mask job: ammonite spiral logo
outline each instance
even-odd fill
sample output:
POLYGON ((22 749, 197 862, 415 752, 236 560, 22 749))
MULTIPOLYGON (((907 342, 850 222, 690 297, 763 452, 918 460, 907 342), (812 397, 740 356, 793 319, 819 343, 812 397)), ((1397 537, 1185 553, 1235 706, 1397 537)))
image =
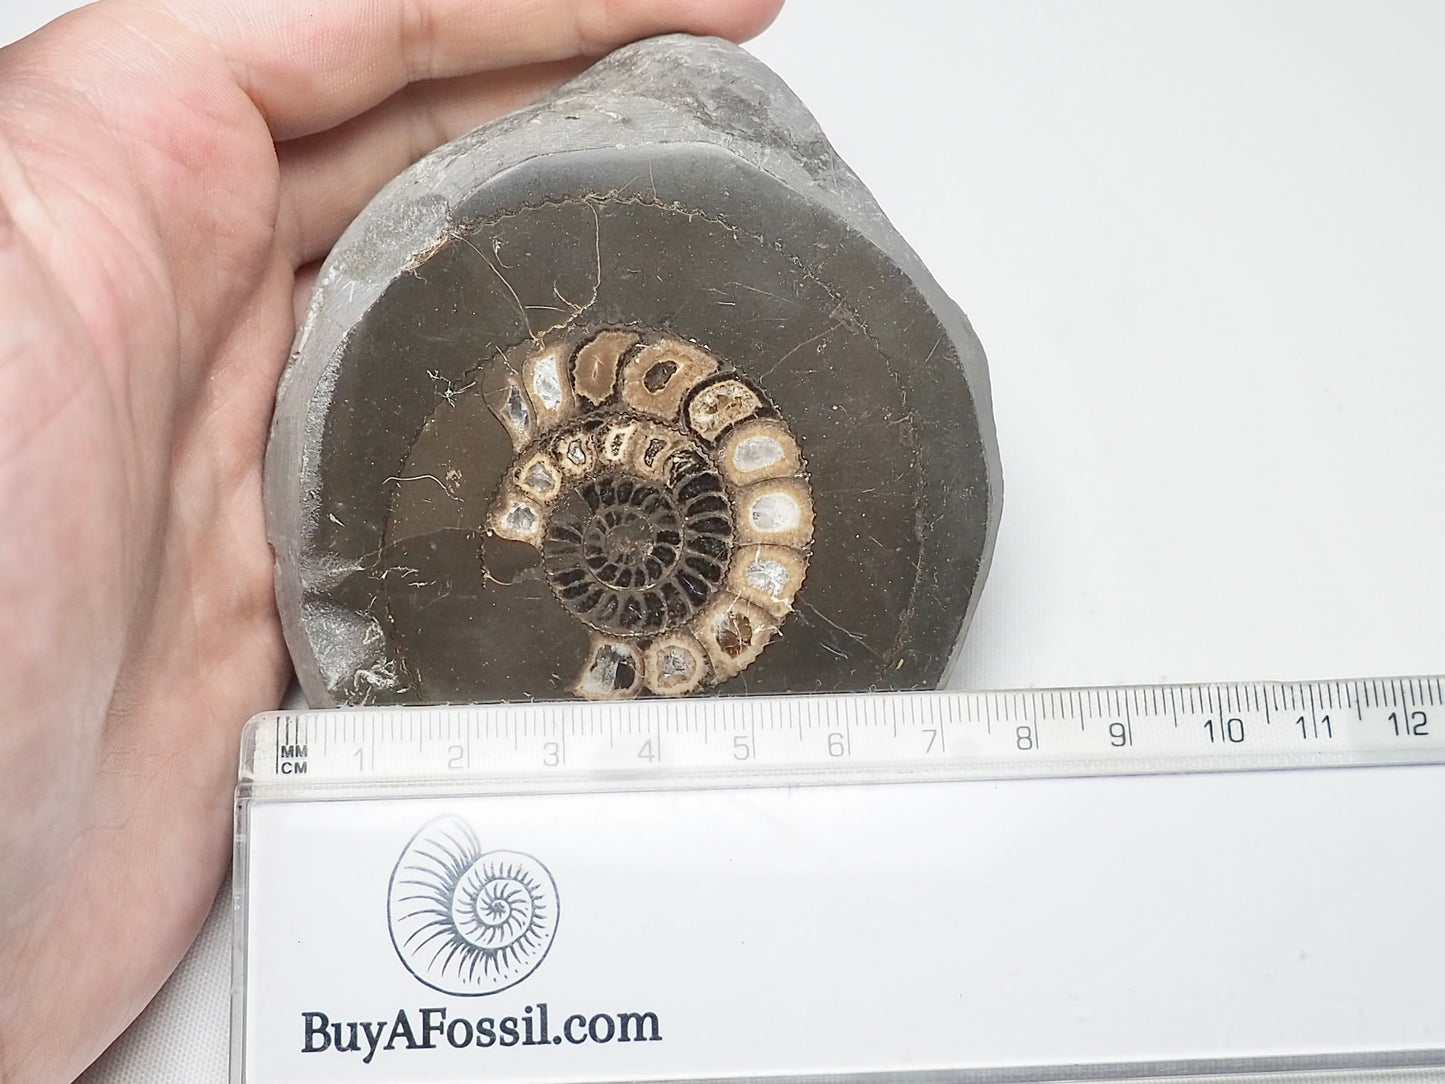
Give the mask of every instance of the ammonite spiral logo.
POLYGON ((591 647, 571 690, 588 699, 627 697, 644 690, 660 695, 682 695, 735 676, 758 658, 790 611, 805 575, 813 527, 812 499, 798 442, 758 388, 694 343, 610 329, 579 343, 528 344, 508 357, 508 377, 488 397, 489 406, 509 432, 517 455, 497 493, 487 524, 495 534, 539 549, 545 574, 558 603, 593 631, 591 647))
POLYGON ((392 941, 402 963, 421 982, 444 993, 475 996, 494 993, 518 984, 536 969, 550 948, 557 929, 559 902, 555 883, 545 865, 529 855, 503 850, 485 851, 470 825, 456 816, 444 816, 425 825, 403 850, 390 879, 388 918, 392 941))

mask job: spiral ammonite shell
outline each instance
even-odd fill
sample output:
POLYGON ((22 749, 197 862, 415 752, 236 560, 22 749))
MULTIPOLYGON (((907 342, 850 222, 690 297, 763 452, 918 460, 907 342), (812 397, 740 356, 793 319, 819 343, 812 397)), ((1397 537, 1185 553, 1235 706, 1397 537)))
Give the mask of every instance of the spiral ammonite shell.
POLYGON ((402 963, 418 980, 440 991, 460 995, 484 995, 506 989, 524 979, 541 963, 551 946, 557 928, 559 903, 556 885, 546 867, 529 855, 504 850, 484 851, 472 827, 456 816, 445 816, 425 825, 404 849, 393 872, 388 896, 388 919, 393 945, 402 963))
POLYGON ((571 691, 587 699, 626 698, 644 689, 658 695, 681 695, 733 677, 757 659, 786 617, 806 574, 814 511, 799 443, 757 386, 699 346, 649 331, 616 328, 556 342, 528 343, 514 351, 489 389, 488 404, 511 438, 516 453, 492 503, 487 523, 493 534, 537 549, 547 583, 560 606, 592 632, 571 691))
POLYGON ((622 48, 550 97, 439 150, 398 178, 348 230, 324 266, 278 397, 266 472, 268 528, 276 556, 278 608, 302 687, 313 705, 818 692, 936 687, 948 673, 988 564, 1000 510, 999 470, 983 353, 966 322, 779 79, 742 50, 718 40, 668 36, 622 48))

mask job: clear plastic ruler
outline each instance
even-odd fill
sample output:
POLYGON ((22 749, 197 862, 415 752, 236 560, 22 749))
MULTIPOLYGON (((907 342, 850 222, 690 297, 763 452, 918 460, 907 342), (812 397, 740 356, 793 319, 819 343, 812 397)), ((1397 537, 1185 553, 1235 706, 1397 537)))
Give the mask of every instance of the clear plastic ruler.
POLYGON ((251 1084, 370 1081, 895 1080, 1445 1080, 1445 682, 1436 677, 1331 682, 339 710, 258 715, 245 732, 237 810, 233 1081, 251 1084))

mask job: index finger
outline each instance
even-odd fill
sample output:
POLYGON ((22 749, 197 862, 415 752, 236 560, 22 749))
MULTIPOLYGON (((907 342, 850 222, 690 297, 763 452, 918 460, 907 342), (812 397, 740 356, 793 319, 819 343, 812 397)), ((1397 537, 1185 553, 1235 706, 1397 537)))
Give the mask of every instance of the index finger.
POLYGON ((279 141, 328 129, 371 108, 412 82, 576 56, 597 56, 629 41, 675 30, 744 40, 771 22, 783 0, 233 0, 224 4, 193 0, 174 9, 175 15, 217 49, 229 65, 239 87, 250 97, 279 141))

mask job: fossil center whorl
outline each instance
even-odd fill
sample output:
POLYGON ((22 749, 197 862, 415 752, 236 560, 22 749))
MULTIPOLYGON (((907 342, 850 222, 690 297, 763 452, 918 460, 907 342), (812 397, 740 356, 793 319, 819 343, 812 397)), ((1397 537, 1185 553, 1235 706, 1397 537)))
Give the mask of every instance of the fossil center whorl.
POLYGON ((486 392, 488 404, 511 437, 517 455, 500 485, 487 523, 494 534, 538 548, 547 582, 560 605, 595 633, 573 691, 592 700, 634 695, 644 688, 659 695, 681 695, 730 678, 754 662, 779 629, 805 576, 813 526, 812 497, 799 444, 758 387, 700 347, 676 339, 626 330, 606 330, 587 339, 525 344, 512 352, 486 392))
POLYGON ((606 471, 572 487, 553 504, 543 547, 545 573, 557 598, 568 611, 597 630, 623 636, 654 635, 688 621, 711 598, 724 579, 733 544, 733 522, 722 479, 699 460, 693 469, 677 471, 672 484, 650 482, 628 474, 606 471))

